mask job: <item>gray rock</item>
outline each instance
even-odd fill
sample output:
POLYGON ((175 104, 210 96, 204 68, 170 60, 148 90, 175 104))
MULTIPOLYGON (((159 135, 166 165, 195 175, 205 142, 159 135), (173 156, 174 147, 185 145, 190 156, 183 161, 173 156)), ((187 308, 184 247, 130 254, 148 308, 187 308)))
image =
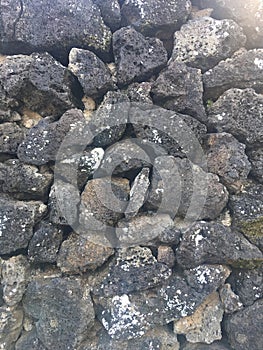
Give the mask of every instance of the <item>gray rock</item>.
POLYGON ((152 104, 153 102, 150 95, 152 86, 152 82, 142 82, 140 83, 134 83, 130 84, 125 92, 126 92, 131 102, 139 102, 147 104, 152 104))
POLYGON ((172 247, 164 245, 160 245, 158 248, 158 250, 157 261, 166 265, 171 268, 174 266, 176 260, 174 251, 172 247))
POLYGON ((15 123, 11 123, 7 122, 7 123, 0 124, 0 153, 4 153, 14 155, 18 152, 17 151, 19 144, 23 141, 24 137, 24 135, 22 129, 15 123))
POLYGON ((215 134, 208 134, 205 139, 205 143, 207 163, 208 171, 215 174, 219 176, 220 180, 227 188, 231 192, 236 192, 240 191, 246 180, 251 168, 251 166, 247 156, 245 152, 245 145, 237 141, 231 134, 223 133, 219 133, 215 134))
POLYGON ((66 61, 68 51, 73 47, 90 48, 102 54, 108 53, 110 49, 111 33, 102 20, 98 7, 90 0, 83 0, 79 1, 71 0, 60 0, 54 4, 52 0, 42 0, 37 3, 33 3, 29 0, 24 0, 20 2, 16 0, 14 5, 11 0, 7 0, 1 7, 2 33, 0 51, 10 54, 21 53, 26 53, 36 51, 45 51, 47 50, 60 59, 66 61))
POLYGON ((225 313, 232 313, 242 309, 243 305, 241 301, 240 300, 239 296, 232 291, 231 286, 228 282, 227 284, 226 284, 220 288, 219 292, 220 298, 223 304, 225 313))
POLYGON ((149 177, 149 168, 143 168, 141 172, 137 175, 132 184, 130 194, 129 203, 127 207, 125 212, 125 216, 126 218, 130 218, 137 215, 138 212, 143 205, 147 196, 148 190, 150 184, 149 177))
POLYGON ((204 93, 205 99, 210 99, 215 100, 227 90, 233 88, 237 88, 241 89, 252 88, 258 92, 262 91, 263 83, 263 71, 262 67, 263 53, 263 49, 255 49, 247 51, 245 50, 240 50, 230 58, 220 62, 218 65, 204 73, 203 78, 205 94, 204 93))
POLYGON ((19 249, 27 247, 28 244, 33 234, 33 227, 41 218, 45 214, 46 210, 46 206, 42 202, 32 201, 25 202, 21 201, 15 201, 10 199, 6 197, 0 197, 0 236, 1 254, 9 254, 19 249))
POLYGON ((140 247, 136 247, 120 250, 118 252, 115 260, 110 264, 108 276, 96 287, 93 293, 107 297, 113 297, 117 295, 128 294, 144 290, 150 289, 160 284, 171 276, 171 270, 165 264, 157 262, 150 249, 145 247, 140 247))
POLYGON ((23 301, 23 305, 26 312, 31 316, 37 319, 36 326, 37 335, 39 339, 47 349, 56 349, 60 350, 69 349, 73 349, 77 347, 79 343, 87 337, 89 328, 94 324, 94 312, 92 303, 87 286, 83 286, 80 280, 75 278, 50 278, 48 279, 36 279, 29 284, 23 301))
POLYGON ((88 96, 98 97, 102 95, 108 91, 113 89, 113 82, 111 76, 110 70, 93 52, 86 50, 76 48, 72 48, 69 54, 69 63, 68 68, 78 79, 83 89, 85 95, 88 96))
POLYGON ((175 333, 180 334, 184 334, 189 342, 196 343, 200 342, 201 343, 212 344, 215 340, 219 340, 222 338, 221 329, 221 322, 223 318, 224 310, 218 294, 219 293, 215 292, 210 295, 207 298, 196 310, 193 315, 185 317, 174 323, 174 329, 175 333))
MULTIPOLYGON (((62 117, 57 122, 52 122, 52 118, 46 118, 42 120, 35 126, 31 128, 24 141, 20 145, 18 151, 18 156, 20 160, 26 163, 37 165, 41 165, 51 161, 55 161, 60 147, 63 141, 63 140, 72 129, 77 129, 83 127, 85 122, 85 119, 82 112, 76 109, 72 109, 64 113, 62 117)), ((76 139, 75 142, 79 142, 76 139)))
POLYGON ((190 343, 186 343, 182 346, 182 350, 230 350, 229 346, 227 345, 223 342, 216 341, 211 344, 205 344, 201 343, 197 344, 190 343))
POLYGON ((44 116, 51 115, 59 116, 68 109, 78 106, 82 106, 72 92, 76 93, 79 89, 75 78, 65 67, 55 60, 52 56, 47 53, 34 53, 29 56, 23 55, 8 56, 0 66, 0 78, 2 83, 2 87, 7 98, 12 101, 11 105, 21 105, 44 116))
POLYGON ((7 350, 13 350, 14 348, 15 343, 19 336, 22 329, 23 317, 23 309, 20 307, 14 307, 2 306, 0 309, 1 318, 0 319, 0 348, 7 350))
POLYGON ((162 38, 170 37, 174 31, 179 29, 182 24, 186 22, 191 10, 191 3, 187 0, 177 1, 179 0, 158 0, 156 1, 152 0, 145 2, 137 0, 131 0, 133 1, 125 0, 121 10, 124 23, 131 25, 140 32, 146 35, 153 36, 158 35, 162 38))
POLYGON ((177 251, 176 257, 179 264, 187 268, 196 266, 205 262, 215 264, 215 263, 232 265, 242 267, 248 267, 261 262, 263 257, 262 254, 258 248, 250 243, 244 236, 220 224, 208 223, 200 221, 194 224, 183 232, 182 241, 177 251))
POLYGON ((52 263, 56 262, 57 258, 57 254, 63 238, 61 230, 50 223, 42 222, 39 228, 35 231, 33 236, 30 241, 28 248, 28 256, 30 261, 36 263, 52 263))
POLYGON ((218 132, 229 132, 241 142, 251 147, 258 146, 263 144, 263 130, 262 125, 263 117, 261 113, 263 102, 263 95, 254 93, 256 92, 251 89, 230 89, 223 94, 220 98, 209 107, 208 112, 208 121, 210 126, 218 132))
POLYGON ((263 300, 259 300, 252 305, 230 316, 226 321, 225 327, 228 338, 231 345, 235 350, 260 350, 262 347, 262 339, 259 335, 263 332, 262 316, 263 306, 263 300))
POLYGON ((233 222, 233 226, 238 229, 253 243, 259 246, 262 251, 263 247, 263 185, 249 184, 242 190, 244 191, 236 195, 230 196, 229 207, 231 211, 232 215, 233 222))
POLYGON ((72 233, 67 240, 63 242, 60 248, 57 261, 57 266, 60 267, 61 271, 68 273, 77 273, 84 272, 87 270, 95 270, 104 264, 114 252, 112 248, 103 246, 99 244, 96 244, 89 240, 89 238, 79 234, 72 233))
POLYGON ((260 148, 256 149, 252 149, 248 151, 248 156, 252 167, 250 175, 258 181, 258 182, 263 183, 262 172, 263 174, 263 150, 261 146, 260 148))
POLYGON ((36 330, 34 328, 33 330, 26 332, 22 333, 15 345, 15 350, 29 350, 27 349, 34 350, 47 350, 47 349, 40 341, 37 336, 36 330))
POLYGON ((262 5, 260 0, 255 0, 252 2, 248 2, 245 0, 200 0, 200 5, 205 8, 208 7, 213 8, 213 12, 212 14, 214 18, 222 19, 225 18, 230 18, 237 22, 244 30, 247 37, 247 46, 252 47, 262 47, 263 37, 262 5))
POLYGON ((216 20, 210 17, 205 17, 190 21, 183 25, 179 31, 175 32, 174 37, 174 46, 172 56, 172 60, 179 62, 183 62, 192 67, 201 69, 203 72, 215 66, 219 62, 224 59, 231 56, 235 51, 244 46, 246 39, 241 27, 240 27, 232 20, 227 19, 221 20, 216 20))
POLYGON ((117 71, 117 77, 119 85, 122 86, 130 83, 134 81, 143 81, 161 70, 165 65, 167 61, 167 53, 161 41, 155 38, 146 38, 131 27, 125 27, 120 29, 113 34, 113 49, 117 71))
POLYGON ((121 19, 120 6, 118 0, 93 0, 94 3, 99 7, 101 14, 102 17, 106 25, 113 31, 117 30, 120 26, 121 19))
POLYGON ((12 159, 5 162, 2 169, 4 173, 3 179, 3 191, 10 193, 19 199, 28 198, 28 197, 42 199, 47 197, 50 188, 53 177, 50 172, 41 172, 36 166, 24 164, 20 161, 16 159, 12 159))
POLYGON ((203 103, 203 87, 201 71, 198 69, 188 67, 183 63, 179 63, 175 61, 170 62, 170 63, 165 71, 161 72, 156 81, 153 83, 151 91, 153 95, 153 101, 157 104, 167 109, 176 111, 177 112, 190 115, 196 118, 201 122, 206 122, 207 118, 203 103))
POLYGON ((3 294, 3 298, 7 306, 13 306, 17 304, 21 301, 27 285, 29 278, 29 264, 26 257, 22 255, 17 255, 19 256, 14 256, 8 259, 3 261, 2 266, 2 276, 3 294))

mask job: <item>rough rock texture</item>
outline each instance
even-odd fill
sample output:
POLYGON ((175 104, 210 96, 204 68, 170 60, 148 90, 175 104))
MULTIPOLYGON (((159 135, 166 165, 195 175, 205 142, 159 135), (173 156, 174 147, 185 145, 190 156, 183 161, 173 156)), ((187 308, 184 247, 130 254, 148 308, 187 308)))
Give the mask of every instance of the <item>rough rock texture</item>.
POLYGON ((26 349, 35 350, 45 350, 47 349, 40 341, 37 336, 36 331, 34 328, 32 331, 26 332, 23 333, 18 340, 16 344, 15 350, 28 350, 26 349))
POLYGON ((28 244, 33 234, 33 229, 34 225, 38 222, 45 213, 46 207, 42 202, 38 202, 30 201, 31 202, 15 201, 10 199, 6 197, 0 197, 0 234, 1 254, 8 254, 14 252, 19 249, 27 247, 28 244))
POLYGON ((262 67, 263 63, 263 49, 248 50, 250 51, 241 50, 236 53, 230 58, 220 62, 213 68, 204 73, 203 78, 205 93, 205 98, 215 100, 225 91, 232 88, 240 88, 238 89, 253 88, 258 92, 262 91, 263 85, 263 71, 262 67))
POLYGON ((222 302, 224 309, 224 310, 227 314, 235 312, 241 309, 242 309, 243 305, 238 295, 237 295, 232 291, 231 286, 228 282, 227 284, 226 284, 220 288, 219 292, 220 298, 222 302))
POLYGON ((97 97, 104 94, 104 93, 113 88, 113 83, 111 77, 110 71, 106 65, 91 51, 81 49, 73 48, 69 54, 69 63, 68 68, 78 79, 83 89, 85 95, 97 97))
POLYGON ((229 206, 232 213, 233 221, 233 226, 240 230, 249 240, 260 247, 260 249, 263 249, 263 201, 262 203, 263 195, 263 185, 258 185, 251 184, 244 188, 243 192, 237 195, 230 196, 229 206))
POLYGON ((0 51, 10 54, 21 52, 26 53, 36 51, 48 51, 55 55, 59 58, 65 60, 67 53, 71 47, 76 47, 91 48, 96 51, 102 53, 107 53, 110 48, 111 32, 105 25, 101 17, 98 9, 91 0, 82 0, 78 1, 72 0, 60 0, 55 3, 51 0, 42 0, 37 3, 33 3, 29 0, 17 1, 7 0, 1 7, 1 22, 2 30, 0 51))
POLYGON ((180 31, 175 32, 174 37, 175 42, 173 50, 172 59, 178 62, 183 62, 192 67, 198 68, 205 71, 213 67, 220 61, 230 56, 245 44, 246 38, 241 29, 234 21, 225 19, 221 21, 208 17, 204 17, 199 19, 190 21, 181 27, 180 31))
POLYGON ((24 137, 23 132, 20 127, 16 124, 11 123, 7 122, 7 123, 0 124, 0 153, 4 153, 14 155, 18 152, 17 151, 19 144, 23 141, 24 137))
POLYGON ((0 348, 5 349, 13 349, 14 345, 20 334, 22 329, 23 321, 23 310, 20 306, 18 307, 14 307, 2 306, 0 309, 1 318, 0 319, 0 348))
POLYGON ((74 348, 87 336, 88 328, 94 323, 94 312, 93 307, 87 286, 82 286, 80 279, 71 279, 51 278, 44 280, 35 280, 30 283, 28 287, 23 301, 23 305, 27 313, 38 320, 36 324, 36 329, 38 337, 47 349, 57 348, 58 350, 68 348, 74 348))
POLYGON ((263 174, 263 150, 261 147, 257 149, 253 149, 249 151, 248 152, 249 161, 250 161, 252 167, 250 175, 251 174, 259 183, 263 183, 262 172, 263 174))
POLYGON ((188 114, 196 118, 201 122, 205 122, 207 119, 204 106, 203 105, 203 87, 201 71, 198 69, 187 67, 184 63, 180 63, 173 61, 169 64, 167 69, 160 73, 157 79, 152 86, 151 92, 153 96, 153 101, 157 104, 167 109, 173 110, 180 113, 188 114))
POLYGON ((153 102, 151 98, 151 94, 152 82, 143 82, 139 83, 133 83, 129 85, 126 91, 127 95, 129 98, 131 102, 141 102, 147 104, 152 104, 153 102))
POLYGON ((164 67, 167 61, 167 53, 161 41, 155 38, 146 38, 131 27, 126 27, 116 31, 113 35, 113 49, 117 71, 117 77, 119 85, 125 85, 130 83, 133 81, 143 81, 159 71, 164 67))
POLYGON ((262 345, 262 338, 254 335, 258 334, 262 334, 263 330, 262 317, 263 301, 262 299, 247 307, 240 311, 232 315, 226 320, 226 324, 225 326, 229 341, 232 347, 237 350, 257 350, 261 349, 262 345))
POLYGON ((94 3, 99 7, 101 14, 102 17, 106 25, 113 31, 117 30, 119 28, 121 20, 120 5, 118 1, 119 0, 93 0, 94 3))
POLYGON ((6 108, 23 107, 23 106, 44 116, 51 115, 59 116, 68 109, 81 105, 73 93, 73 88, 76 95, 80 94, 76 79, 64 66, 55 60, 52 56, 47 53, 34 53, 29 56, 23 55, 8 56, 0 65, 0 72, 1 88, 0 95, 4 102, 6 108))
POLYGON ((191 9, 191 4, 189 0, 180 0, 182 1, 174 0, 151 0, 146 2, 138 0, 125 0, 121 10, 124 23, 132 25, 137 30, 146 35, 152 36, 157 35, 161 38, 165 38, 171 36, 174 31, 179 29, 182 24, 186 21, 191 9))
POLYGON ((217 341, 210 344, 211 345, 201 343, 195 344, 191 343, 187 343, 180 348, 183 350, 229 350, 229 346, 227 345, 223 342, 222 343, 217 341))
POLYGON ((262 128, 263 118, 262 112, 263 100, 263 95, 254 93, 256 92, 252 89, 231 89, 227 91, 215 102, 208 108, 208 121, 210 126, 218 132, 226 132, 230 133, 234 136, 241 142, 246 144, 249 146, 262 146, 263 140, 263 132, 262 128))
POLYGON ((220 224, 216 224, 203 222, 197 222, 189 228, 183 233, 182 241, 177 251, 176 257, 179 264, 187 268, 196 266, 205 262, 208 263, 215 263, 228 264, 236 266, 245 267, 253 266, 253 261, 256 263, 262 262, 263 255, 257 247, 253 245, 241 235, 220 224))
POLYGON ((238 192, 242 187, 246 181, 251 168, 251 166, 247 156, 245 153, 245 145, 237 141, 231 134, 223 133, 219 133, 215 134, 208 134, 205 141, 207 165, 209 172, 217 174, 220 178, 220 181, 226 186, 229 191, 234 192, 238 192))

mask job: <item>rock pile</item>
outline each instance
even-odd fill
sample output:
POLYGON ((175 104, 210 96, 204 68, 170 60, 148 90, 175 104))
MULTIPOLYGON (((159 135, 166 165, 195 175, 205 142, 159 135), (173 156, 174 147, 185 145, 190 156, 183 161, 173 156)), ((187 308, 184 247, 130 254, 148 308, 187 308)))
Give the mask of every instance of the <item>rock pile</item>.
POLYGON ((41 0, 34 2, 27 0, 0 0, 0 350, 206 350, 262 350, 263 269, 263 5, 261 0, 82 0, 41 0))

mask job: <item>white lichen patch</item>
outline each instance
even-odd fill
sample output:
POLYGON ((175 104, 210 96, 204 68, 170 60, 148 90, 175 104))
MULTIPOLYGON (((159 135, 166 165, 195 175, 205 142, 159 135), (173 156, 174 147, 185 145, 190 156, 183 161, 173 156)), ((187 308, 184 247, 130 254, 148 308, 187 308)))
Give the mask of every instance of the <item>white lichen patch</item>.
POLYGON ((263 69, 263 59, 260 59, 256 57, 254 61, 254 63, 259 69, 263 69))

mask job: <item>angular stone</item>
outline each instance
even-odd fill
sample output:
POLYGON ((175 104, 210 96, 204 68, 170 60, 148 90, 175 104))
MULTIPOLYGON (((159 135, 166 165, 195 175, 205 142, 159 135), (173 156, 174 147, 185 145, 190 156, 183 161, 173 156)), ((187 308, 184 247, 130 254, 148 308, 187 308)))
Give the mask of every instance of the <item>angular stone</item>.
POLYGON ((9 199, 6 197, 0 197, 0 236, 1 254, 9 254, 19 249, 27 247, 28 244, 33 234, 33 227, 41 218, 45 214, 46 210, 46 206, 42 202, 32 201, 25 202, 21 201, 16 201, 9 199))
POLYGON ((69 54, 69 63, 68 68, 78 79, 83 89, 85 95, 88 96, 98 97, 104 94, 109 90, 113 89, 113 83, 111 77, 110 71, 106 65, 91 51, 76 48, 72 48, 69 54))
POLYGON ((174 323, 174 329, 175 333, 180 334, 185 334, 188 341, 194 343, 203 342, 201 343, 212 344, 215 340, 219 340, 222 338, 221 329, 221 323, 223 316, 224 310, 218 294, 217 292, 214 292, 199 306, 193 315, 185 317, 178 321, 174 323))
POLYGON ((230 18, 237 22, 243 29, 247 37, 247 46, 252 47, 262 47, 263 37, 263 27, 262 4, 260 0, 256 0, 249 2, 245 0, 200 0, 200 5, 205 8, 208 7, 213 8, 213 12, 212 14, 214 18, 222 19, 225 18, 230 18))
POLYGON ((82 107, 77 98, 79 89, 76 79, 65 67, 55 60, 52 56, 47 53, 34 53, 29 56, 23 55, 8 56, 0 66, 0 78, 6 98, 10 100, 11 105, 25 106, 27 108, 44 116, 51 115, 59 116, 67 110, 76 106, 82 107), (77 93, 76 97, 72 92, 77 93))
POLYGON ((237 138, 240 142, 244 143, 248 146, 253 147, 258 145, 259 146, 263 144, 262 127, 263 118, 262 113, 263 99, 263 95, 254 93, 256 92, 252 89, 230 89, 223 94, 220 98, 209 107, 208 112, 208 121, 210 126, 218 132, 226 132, 231 134, 237 138))
POLYGON ((210 344, 205 344, 201 343, 197 344, 190 343, 186 343, 182 346, 181 350, 229 350, 229 346, 224 343, 226 342, 221 342, 217 341, 210 344))
POLYGON ((15 345, 15 350, 29 350, 27 349, 34 350, 47 350, 47 349, 40 341, 37 336, 37 334, 35 328, 33 330, 26 332, 22 333, 15 345))
POLYGON ((253 149, 249 151, 248 152, 249 161, 250 161, 252 167, 250 175, 258 181, 258 182, 263 183, 263 176, 262 178, 263 170, 263 151, 262 147, 261 147, 257 149, 253 149))
POLYGON ((26 257, 22 255, 17 255, 19 256, 14 256, 8 259, 3 261, 2 268, 2 276, 3 294, 3 298, 5 302, 8 306, 13 306, 17 304, 21 301, 26 288, 27 283, 29 278, 29 264, 26 257))
MULTIPOLYGON (((55 161, 60 147, 64 139, 70 131, 84 127, 85 120, 82 112, 76 109, 72 109, 64 113, 62 117, 57 122, 52 122, 52 118, 46 118, 42 120, 30 130, 25 139, 20 145, 18 151, 18 156, 20 160, 26 163, 37 165, 42 165, 51 161, 55 161)), ((83 143, 83 140, 78 141, 83 143)))
POLYGON ((262 254, 258 248, 250 243, 244 236, 220 224, 209 223, 201 221, 194 224, 183 233, 182 241, 176 252, 177 262, 184 267, 188 268, 196 266, 205 262, 215 264, 215 263, 232 265, 242 267, 249 267, 260 262, 263 258, 262 254))
POLYGON ((56 262, 57 258, 57 254, 62 241, 63 236, 61 230, 50 223, 42 222, 39 228, 35 232, 33 236, 30 241, 28 249, 28 256, 30 261, 34 263, 52 263, 56 262))
POLYGON ((219 176, 221 182, 226 186, 228 190, 232 192, 236 192, 240 191, 246 180, 251 168, 251 166, 247 156, 245 152, 245 145, 237 141, 231 134, 223 133, 219 133, 215 134, 208 134, 205 140, 205 147, 208 171, 215 174, 219 176))
POLYGON ((262 313, 263 311, 263 299, 257 301, 252 305, 245 308, 237 312, 232 315, 226 320, 225 329, 231 346, 236 350, 258 350, 262 348, 262 339, 259 335, 263 333, 262 313))
MULTIPOLYGON (((227 90, 233 88, 243 89, 252 88, 258 92, 262 91, 263 85, 263 71, 262 67, 263 53, 263 49, 255 49, 247 51, 245 50, 240 50, 230 58, 220 62, 218 65, 204 73, 203 78, 205 94, 205 99, 210 99, 215 100, 227 90)), ((254 103, 252 103, 253 107, 254 103)))
POLYGON ((120 29, 113 34, 113 49, 117 71, 117 75, 119 86, 127 85, 133 81, 137 81, 141 82, 150 77, 162 69, 165 65, 167 61, 167 53, 161 41, 155 38, 146 38, 131 27, 125 27, 120 29))
POLYGON ((102 282, 93 292, 98 295, 102 295, 106 297, 112 297, 116 295, 129 294, 144 290, 150 289, 161 283, 171 276, 171 271, 165 264, 157 262, 150 249, 145 247, 140 247, 136 247, 120 250, 118 252, 115 260, 111 263, 107 277, 102 282))
POLYGON ((11 0, 7 0, 1 7, 2 34, 0 47, 1 51, 10 54, 21 53, 27 53, 37 51, 45 51, 47 50, 60 59, 66 61, 68 51, 73 47, 90 48, 101 53, 106 53, 110 51, 111 32, 105 25, 101 17, 98 7, 90 0, 80 0, 82 1, 70 0, 65 1, 60 0, 55 3, 51 0, 42 0, 37 3, 33 3, 29 0, 24 0, 20 2, 16 0, 14 5, 11 0))
POLYGON ((176 260, 174 250, 169 246, 162 245, 158 247, 158 250, 157 261, 166 265, 171 268, 174 266, 176 260))
POLYGON ((150 96, 152 86, 152 82, 143 82, 139 83, 133 83, 129 85, 126 91, 127 95, 129 98, 131 102, 139 102, 147 104, 152 104, 151 94, 150 96))
POLYGON ((88 329, 94 324, 94 312, 92 303, 87 286, 83 286, 78 278, 48 278, 46 279, 36 279, 29 284, 23 301, 23 305, 26 312, 31 316, 37 319, 36 326, 37 335, 39 339, 45 347, 61 350, 67 348, 76 348, 80 342, 84 340, 88 334, 88 329))
POLYGON ((130 218, 135 216, 139 213, 138 212, 143 205, 147 196, 148 190, 150 184, 149 175, 150 171, 149 168, 143 168, 141 172, 137 175, 132 184, 130 194, 129 203, 127 207, 125 212, 125 216, 126 218, 130 218))
POLYGON ((179 31, 175 32, 174 37, 174 46, 172 56, 172 60, 185 63, 190 66, 205 71, 214 67, 217 63, 226 58, 231 56, 236 51, 245 45, 246 37, 243 33, 242 28, 237 25, 233 20, 226 19, 222 20, 216 20, 210 17, 205 17, 190 21, 183 25, 179 31))
POLYGON ((188 67, 183 63, 179 63, 175 61, 170 62, 170 63, 165 71, 161 72, 156 81, 153 83, 151 91, 153 95, 153 101, 157 104, 167 109, 175 111, 183 114, 187 114, 198 119, 201 122, 206 122, 207 118, 203 103, 203 87, 201 71, 198 69, 188 67))
POLYGON ((225 313, 232 313, 242 309, 243 305, 241 301, 240 300, 239 296, 232 291, 231 286, 228 282, 227 284, 226 284, 220 288, 219 292, 220 298, 223 304, 225 313))
POLYGON ((71 273, 77 273, 84 272, 87 270, 95 270, 102 265, 108 260, 110 256, 114 254, 114 250, 109 247, 105 247, 101 245, 94 243, 84 236, 72 233, 67 240, 63 242, 60 248, 58 256, 57 265, 61 270, 62 272, 71 273))
POLYGON ((46 172, 42 173, 36 166, 24 164, 20 161, 16 159, 6 161, 3 165, 3 170, 4 174, 3 179, 3 191, 10 193, 20 199, 27 198, 30 196, 30 198, 37 198, 41 199, 46 197, 50 188, 53 177, 50 172, 46 172))
POLYGON ((131 0, 133 1, 125 0, 121 10, 124 23, 131 25, 140 32, 146 35, 153 36, 157 35, 162 38, 170 37, 174 31, 179 29, 182 24, 186 22, 191 10, 191 3, 187 0, 167 0, 169 1, 161 0, 152 0, 145 2, 138 0, 131 0))
POLYGON ((18 152, 17 151, 19 145, 23 140, 24 139, 24 135, 22 129, 15 123, 8 123, 10 122, 6 123, 0 124, 0 153, 4 153, 14 155, 18 152))
POLYGON ((93 0, 94 3, 99 7, 101 14, 102 17, 106 25, 113 31, 117 30, 120 26, 121 19, 120 6, 118 0, 93 0))
POLYGON ((14 307, 2 306, 4 307, 0 307, 0 315, 1 313, 0 322, 0 348, 2 349, 9 350, 13 350, 14 348, 15 343, 19 336, 22 329, 23 317, 23 309, 20 307, 14 307))
POLYGON ((262 289, 263 281, 263 266, 250 270, 237 270, 232 273, 229 280, 235 292, 240 298, 240 299, 245 306, 249 306, 253 304, 257 300, 263 298, 263 287, 262 289))
POLYGON ((243 192, 236 195, 230 196, 229 206, 232 214, 233 222, 233 226, 242 231, 243 234, 253 243, 259 246, 260 249, 263 249, 263 185, 250 184, 244 188, 243 192))

